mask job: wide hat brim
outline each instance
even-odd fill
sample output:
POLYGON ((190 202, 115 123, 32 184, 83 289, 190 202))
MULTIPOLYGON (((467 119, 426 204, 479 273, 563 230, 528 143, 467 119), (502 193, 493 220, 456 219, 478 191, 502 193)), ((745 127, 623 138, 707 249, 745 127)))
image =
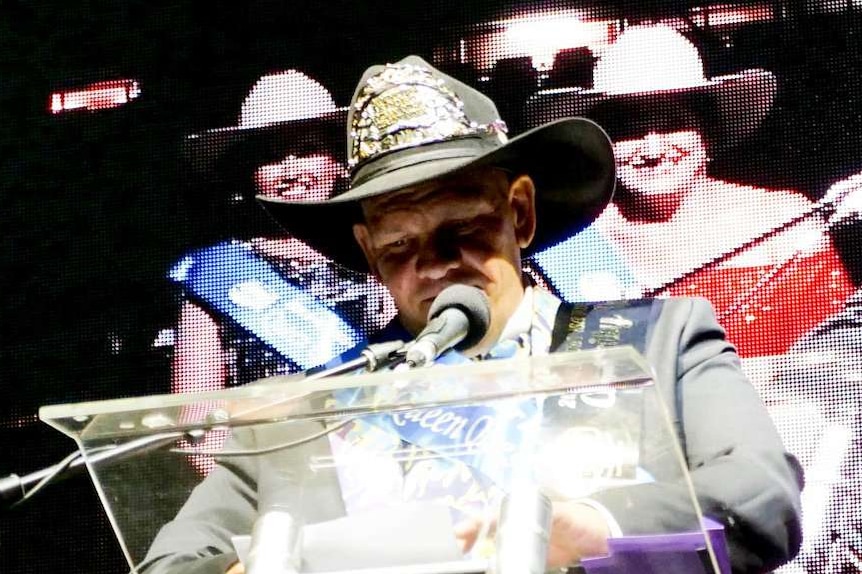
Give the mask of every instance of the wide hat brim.
POLYGON ((347 108, 339 108, 328 113, 313 117, 252 126, 232 126, 212 129, 186 136, 184 143, 184 152, 190 164, 201 173, 219 172, 226 165, 231 166, 238 162, 242 164, 262 163, 275 160, 288 154, 300 155, 325 151, 337 157, 341 156, 343 129, 347 116, 347 108))
POLYGON ((525 111, 525 126, 541 125, 560 117, 579 116, 594 118, 598 115, 606 117, 616 109, 625 107, 646 110, 676 105, 682 100, 687 100, 691 105, 692 111, 700 115, 713 146, 723 149, 735 146, 754 132, 767 116, 773 105, 777 90, 777 81, 773 73, 760 69, 751 69, 734 74, 714 77, 699 85, 678 89, 628 93, 615 93, 577 88, 565 88, 541 91, 529 99, 525 111))
POLYGON ((558 243, 585 228, 601 213, 612 197, 616 179, 612 145, 606 133, 595 122, 582 118, 565 118, 534 128, 502 144, 487 138, 466 138, 434 143, 391 153, 375 161, 375 174, 364 181, 355 181, 349 191, 325 201, 313 202, 287 201, 259 196, 264 207, 286 231, 342 265, 358 271, 367 271, 367 262, 353 235, 352 225, 361 220, 360 201, 451 176, 470 169, 492 166, 505 169, 515 174, 528 174, 535 182, 538 226, 534 240, 523 255, 528 255, 558 243))

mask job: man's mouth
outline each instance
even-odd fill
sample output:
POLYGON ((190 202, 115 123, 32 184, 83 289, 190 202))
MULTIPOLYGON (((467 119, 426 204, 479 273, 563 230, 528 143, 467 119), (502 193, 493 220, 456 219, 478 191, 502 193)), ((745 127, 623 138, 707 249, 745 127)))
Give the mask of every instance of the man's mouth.
POLYGON ((484 291, 484 285, 476 281, 452 281, 450 282, 446 282, 435 286, 433 290, 429 291, 428 294, 420 298, 420 303, 430 305, 442 291, 451 286, 457 284, 465 285, 477 288, 484 291))

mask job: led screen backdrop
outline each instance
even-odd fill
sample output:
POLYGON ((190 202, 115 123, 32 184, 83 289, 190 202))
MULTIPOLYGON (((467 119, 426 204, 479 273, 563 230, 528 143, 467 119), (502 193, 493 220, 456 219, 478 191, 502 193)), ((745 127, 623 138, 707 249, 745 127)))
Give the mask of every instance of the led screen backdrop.
MULTIPOLYGON (((385 325, 395 312, 387 293, 371 278, 339 267, 275 227, 253 199, 255 194, 318 199, 346 188, 344 107, 365 66, 418 54, 495 98, 512 135, 557 118, 578 114, 599 121, 615 141, 620 185, 614 201, 592 226, 525 262, 526 274, 570 301, 690 294, 709 298, 789 446, 807 470, 803 552, 785 571, 844 572, 859 570, 862 553, 860 422, 862 334, 862 174, 860 95, 862 12, 853 2, 583 2, 402 2, 246 2, 217 8, 176 0, 155 8, 139 2, 9 2, 0 7, 0 173, 2 252, 0 476, 32 472, 62 459, 74 446, 35 416, 43 404, 223 388, 316 366, 385 325)), ((0 570, 122 572, 125 563, 88 478, 80 474, 48 489, 0 518, 0 570)), ((212 461, 201 458, 195 472, 207 473, 212 461)))

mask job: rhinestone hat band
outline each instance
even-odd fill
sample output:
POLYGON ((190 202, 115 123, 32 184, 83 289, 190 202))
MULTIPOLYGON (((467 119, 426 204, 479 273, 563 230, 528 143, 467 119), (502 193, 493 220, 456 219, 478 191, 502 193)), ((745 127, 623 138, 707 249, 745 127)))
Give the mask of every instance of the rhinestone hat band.
POLYGON ((483 125, 470 120, 465 114, 463 101, 447 86, 442 78, 435 77, 428 68, 407 64, 387 64, 381 72, 369 77, 359 93, 355 103, 351 126, 348 165, 352 170, 360 164, 385 153, 432 143, 460 138, 495 135, 499 138, 501 144, 507 141, 507 126, 499 119, 483 125))

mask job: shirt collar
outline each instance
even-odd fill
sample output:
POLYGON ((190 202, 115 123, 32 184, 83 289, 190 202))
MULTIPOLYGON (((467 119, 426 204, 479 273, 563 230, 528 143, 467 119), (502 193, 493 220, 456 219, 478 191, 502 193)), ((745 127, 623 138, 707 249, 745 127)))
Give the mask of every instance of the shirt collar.
POLYGON ((523 298, 504 328, 497 345, 506 341, 515 341, 528 355, 544 355, 550 351, 557 314, 561 301, 554 295, 540 288, 529 286, 525 288, 523 298))
POLYGON ((527 286, 524 290, 523 296, 515 311, 510 317, 503 329, 499 341, 508 340, 516 340, 522 335, 526 334, 530 331, 533 321, 533 299, 534 295, 532 286, 527 286))

